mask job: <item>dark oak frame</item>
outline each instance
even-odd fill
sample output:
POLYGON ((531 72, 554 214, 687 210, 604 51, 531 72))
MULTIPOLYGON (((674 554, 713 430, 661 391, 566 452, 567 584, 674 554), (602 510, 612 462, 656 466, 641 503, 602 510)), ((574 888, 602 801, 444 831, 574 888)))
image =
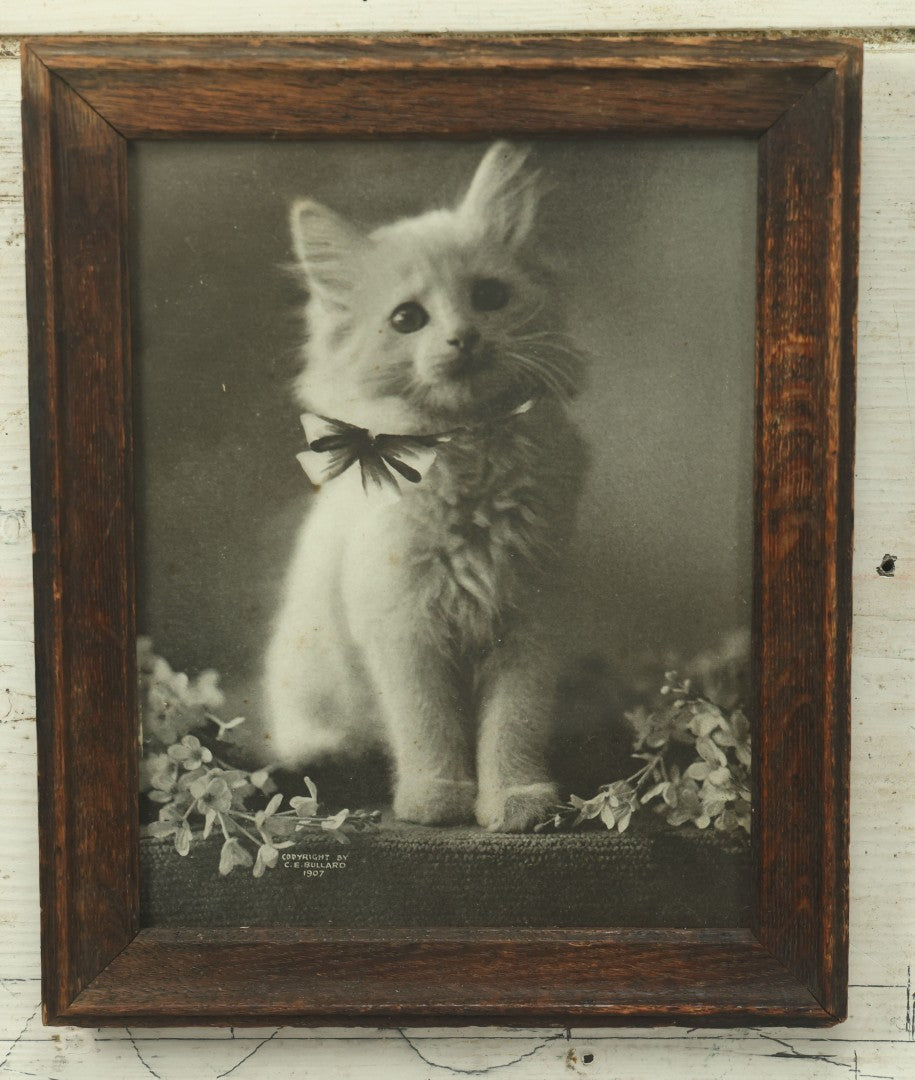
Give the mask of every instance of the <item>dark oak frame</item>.
POLYGON ((52 1024, 634 1024, 833 1024, 845 1016, 847 975, 849 660, 861 44, 850 40, 583 36, 554 37, 44 38, 23 42, 24 116, 39 745, 44 1022, 52 1024), (475 930, 139 929, 130 323, 127 248, 127 147, 130 139, 208 137, 469 137, 499 133, 538 136, 613 132, 748 134, 759 138, 759 182, 754 613, 757 711, 754 848, 757 899, 752 927, 745 930, 475 930))

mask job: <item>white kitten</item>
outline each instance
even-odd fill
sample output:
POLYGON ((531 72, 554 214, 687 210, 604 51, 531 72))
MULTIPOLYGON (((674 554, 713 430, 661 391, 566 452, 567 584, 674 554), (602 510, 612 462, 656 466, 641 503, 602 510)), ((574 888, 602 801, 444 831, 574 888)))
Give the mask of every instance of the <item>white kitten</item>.
POLYGON ((536 175, 527 168, 525 151, 499 141, 487 151, 460 205, 387 225, 367 235, 309 199, 293 206, 292 233, 309 290, 307 364, 297 386, 307 409, 380 434, 450 433, 424 478, 393 501, 363 490, 359 462, 321 488, 302 528, 265 666, 271 753, 292 766, 381 745, 390 752, 395 768, 394 812, 403 819, 432 825, 472 820, 495 830, 524 830, 548 814, 558 796, 544 765, 559 655, 563 559, 586 463, 584 449, 563 405, 578 387, 582 359, 565 332, 556 287, 528 248, 537 205, 536 175), (530 399, 533 407, 519 415, 514 409, 530 399))

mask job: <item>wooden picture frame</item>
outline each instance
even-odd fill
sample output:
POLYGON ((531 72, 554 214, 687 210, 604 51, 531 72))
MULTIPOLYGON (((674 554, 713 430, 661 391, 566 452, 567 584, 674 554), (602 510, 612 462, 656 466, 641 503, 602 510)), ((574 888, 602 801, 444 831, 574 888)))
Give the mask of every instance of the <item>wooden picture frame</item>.
POLYGON ((35 565, 44 1019, 48 1024, 565 1024, 833 1024, 845 1017, 847 973, 849 685, 857 240, 862 49, 859 41, 817 39, 586 37, 38 38, 23 42, 25 170, 35 565), (723 930, 476 930, 140 929, 130 325, 127 249, 127 147, 135 139, 520 135, 602 134, 745 134, 759 139, 754 624, 756 730, 753 848, 756 902, 751 928, 723 930))

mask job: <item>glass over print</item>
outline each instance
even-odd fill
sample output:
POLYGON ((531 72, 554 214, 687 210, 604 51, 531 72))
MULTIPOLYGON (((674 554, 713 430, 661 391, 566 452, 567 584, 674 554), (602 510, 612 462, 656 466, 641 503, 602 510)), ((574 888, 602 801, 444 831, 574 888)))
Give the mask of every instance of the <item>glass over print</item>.
POLYGON ((143 919, 149 924, 359 926, 736 926, 749 924, 749 637, 752 549, 756 144, 753 140, 615 138, 532 141, 133 143, 131 161, 142 796, 143 919))

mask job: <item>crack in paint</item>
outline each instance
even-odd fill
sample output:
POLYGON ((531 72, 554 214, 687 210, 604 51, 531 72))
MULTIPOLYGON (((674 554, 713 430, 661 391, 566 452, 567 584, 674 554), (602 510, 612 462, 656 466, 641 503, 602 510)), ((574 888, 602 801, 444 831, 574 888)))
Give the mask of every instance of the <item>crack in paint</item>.
POLYGON ((0 1069, 6 1067, 7 1063, 15 1048, 23 1038, 29 1026, 41 1010, 40 1002, 33 1012, 27 1019, 24 1024, 19 1033, 10 1045, 0 1064, 0 1069))
POLYGON ((231 1068, 225 1072, 218 1074, 217 1080, 221 1080, 232 1073, 249 1060, 267 1043, 276 1038, 282 1028, 277 1028, 269 1037, 262 1040, 247 1054, 231 1068))
POLYGON ((878 1074, 867 1074, 859 1072, 857 1051, 854 1051, 854 1060, 852 1064, 836 1060, 834 1055, 819 1053, 806 1053, 797 1049, 788 1041, 769 1034, 758 1029, 753 1029, 759 1037, 782 1046, 784 1050, 771 1053, 767 1057, 797 1060, 809 1060, 818 1061, 851 1071, 856 1080, 896 1080, 891 1076, 885 1076, 878 1074))
POLYGON ((495 1071, 510 1067, 525 1059, 533 1056, 550 1043, 570 1037, 565 1031, 549 1037, 539 1043, 530 1050, 507 1062, 479 1068, 466 1068, 439 1063, 426 1057, 402 1029, 397 1029, 401 1037, 413 1051, 419 1059, 429 1066, 460 1075, 477 1076, 487 1075, 495 1071))
POLYGON ((140 1062, 149 1073, 157 1080, 162 1080, 162 1078, 150 1065, 141 1054, 138 1046, 129 1028, 125 1028, 128 1039, 133 1047, 137 1057, 140 1062))

